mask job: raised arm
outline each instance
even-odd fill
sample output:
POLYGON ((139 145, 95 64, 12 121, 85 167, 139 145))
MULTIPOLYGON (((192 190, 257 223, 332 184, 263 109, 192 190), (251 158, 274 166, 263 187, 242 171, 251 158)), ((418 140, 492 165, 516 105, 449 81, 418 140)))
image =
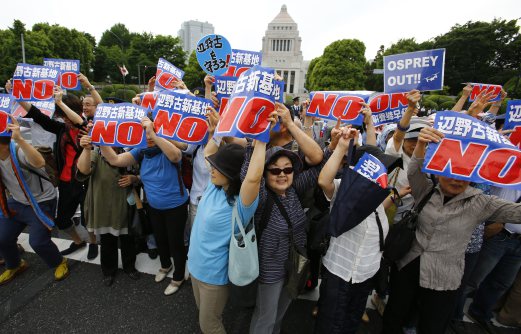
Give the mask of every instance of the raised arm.
POLYGON ((19 103, 27 112, 26 118, 32 118, 34 122, 42 126, 43 129, 54 134, 58 135, 62 129, 66 127, 65 123, 59 122, 50 118, 46 115, 41 112, 38 108, 34 106, 29 103, 20 101, 19 103))
POLYGON ((503 101, 507 96, 507 92, 503 90, 501 90, 500 96, 500 100, 493 103, 488 111, 490 113, 497 115, 498 112, 501 107, 503 101))
POLYGON ((86 76, 80 73, 78 76, 78 79, 83 88, 87 89, 92 97, 96 105, 102 103, 103 103, 103 101, 100 95, 96 90, 94 86, 91 84, 86 76))
POLYGON ((475 100, 472 103, 467 112, 467 114, 473 117, 477 118, 480 113, 484 111, 485 108, 492 104, 493 103, 488 101, 492 96, 493 92, 489 92, 487 93, 484 91, 477 95, 475 100))
POLYGON ((91 164, 91 158, 92 146, 91 142, 92 140, 90 136, 86 135, 85 135, 81 137, 80 141, 80 145, 83 149, 82 153, 78 159, 77 164, 78 171, 84 175, 90 175, 92 167, 91 164))
POLYGON ((326 163, 319 175, 318 179, 318 183, 327 198, 331 199, 334 193, 335 187, 334 182, 333 182, 347 152, 351 141, 356 139, 358 135, 358 130, 349 128, 345 128, 339 133, 332 131, 332 143, 334 139, 338 143, 331 156, 326 163))
POLYGON ((411 187, 412 196, 417 200, 423 197, 432 187, 432 182, 421 170, 426 151, 427 144, 432 142, 439 143, 444 137, 443 133, 431 127, 426 127, 421 129, 418 139, 418 142, 413 153, 413 156, 409 164, 407 174, 409 183, 411 187))
POLYGON ((360 112, 364 117, 364 121, 363 119, 366 129, 366 140, 365 144, 368 145, 376 146, 377 143, 376 138, 376 130, 374 125, 372 116, 372 112, 369 106, 370 105, 363 103, 364 107, 363 107, 360 112))
POLYGON ((310 165, 317 165, 322 161, 323 157, 323 152, 318 144, 309 136, 303 131, 296 126, 287 107, 280 103, 276 103, 277 110, 277 114, 281 119, 283 124, 288 130, 298 144, 305 156, 306 162, 310 165))
POLYGON ((208 106, 206 117, 207 115, 208 133, 208 141, 205 147, 204 152, 205 158, 217 152, 219 146, 213 137, 216 127, 219 121, 219 115, 214 108, 208 106))
POLYGON ((182 153, 180 149, 172 142, 164 138, 159 137, 155 132, 154 125, 152 121, 147 117, 143 117, 142 121, 142 125, 146 132, 147 138, 151 138, 154 142, 161 150, 165 155, 172 163, 176 163, 180 161, 182 157, 182 153))
POLYGON ((24 153, 27 161, 29 165, 37 169, 45 166, 45 160, 43 157, 35 148, 25 141, 21 135, 19 125, 16 119, 11 115, 9 115, 11 122, 10 124, 7 124, 7 129, 13 133, 11 137, 16 143, 24 153))
POLYGON ((461 97, 459 99, 452 109, 452 111, 459 112, 462 110, 465 103, 468 98, 469 97, 472 90, 472 87, 468 82, 467 85, 463 88, 461 97))
POLYGON ((408 102, 408 106, 405 112, 400 120, 397 125, 397 128, 394 133, 393 138, 393 142, 395 151, 399 151, 403 143, 405 136, 406 132, 409 127, 411 119, 414 114, 417 104, 421 100, 421 95, 420 91, 416 90, 412 90, 407 94, 408 102))
POLYGON ((115 167, 128 167, 133 165, 137 163, 136 161, 130 152, 125 152, 120 154, 116 154, 114 150, 109 147, 105 146, 100 146, 101 153, 106 160, 109 164, 115 167))
POLYGON ((63 91, 61 87, 59 86, 55 86, 54 89, 54 96, 56 105, 60 107, 60 108, 71 122, 74 124, 79 125, 83 124, 84 121, 82 117, 68 107, 62 100, 63 95, 63 91))
POLYGON ((248 169, 245 177, 242 183, 240 191, 240 197, 244 206, 250 206, 254 202, 258 195, 262 178, 263 178, 264 167, 266 148, 266 143, 258 141, 256 141, 255 145, 248 169))

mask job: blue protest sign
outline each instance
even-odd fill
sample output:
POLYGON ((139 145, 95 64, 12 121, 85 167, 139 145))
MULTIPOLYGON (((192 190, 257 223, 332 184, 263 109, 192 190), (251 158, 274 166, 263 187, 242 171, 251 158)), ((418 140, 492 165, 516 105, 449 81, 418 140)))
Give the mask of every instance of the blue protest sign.
POLYGON ((402 117, 407 108, 408 104, 407 93, 393 93, 391 94, 379 93, 376 95, 370 97, 369 104, 370 108, 372 112, 372 116, 374 125, 377 126, 379 125, 398 122, 402 117))
POLYGON ((501 95, 502 85, 485 84, 479 83, 470 83, 472 86, 472 90, 470 95, 469 96, 469 102, 473 102, 480 93, 486 94, 491 93, 492 93, 491 97, 487 100, 490 102, 500 101, 501 95))
POLYGON ((80 74, 80 60, 58 59, 44 58, 44 66, 54 68, 60 71, 60 80, 59 82, 62 88, 70 90, 81 90, 81 85, 78 79, 78 75, 80 74))
POLYGON ((98 145, 120 147, 136 147, 143 148, 147 147, 145 131, 141 124, 142 118, 146 116, 146 109, 137 105, 129 103, 111 104, 108 103, 98 104, 90 135, 92 138, 92 143, 98 145))
POLYGON ((215 76, 214 87, 214 91, 216 92, 216 96, 219 102, 219 115, 225 109, 230 97, 232 94, 236 83, 238 78, 233 76, 215 76))
POLYGON ((154 125, 158 136, 191 144, 206 144, 208 137, 207 131, 208 127, 205 115, 208 107, 213 104, 210 100, 180 93, 163 91, 157 94, 155 107, 153 113, 154 125))
POLYGON ((208 74, 214 76, 226 73, 232 50, 230 44, 226 38, 220 35, 213 34, 202 37, 197 44, 196 55, 198 62, 202 69, 208 74))
POLYGON ((262 53, 260 52, 232 49, 232 52, 227 72, 226 71, 225 76, 231 76, 238 77, 245 71, 254 66, 261 65, 262 59, 262 53))
POLYGON ((513 130, 509 136, 509 140, 516 146, 521 149, 521 100, 509 100, 507 103, 505 119, 503 130, 513 130))
POLYGON ((363 115, 359 114, 363 107, 362 103, 367 103, 369 98, 374 92, 370 91, 318 91, 310 93, 310 103, 305 115, 331 120, 337 121, 338 118, 341 118, 342 122, 357 125, 361 125, 363 122, 363 115))
POLYGON ((161 90, 176 90, 175 84, 182 79, 184 75, 184 71, 178 68, 163 58, 159 58, 157 66, 155 86, 154 88, 156 91, 161 90))
POLYGON ((275 102, 281 99, 284 89, 283 83, 274 81, 275 73, 274 69, 256 66, 242 74, 238 79, 226 108, 222 113, 219 123, 216 130, 216 135, 243 138, 247 137, 265 142, 269 141, 270 124, 267 119, 271 112, 275 111, 275 102))
POLYGON ((386 189, 388 184, 388 179, 387 170, 385 166, 378 159, 369 153, 365 153, 359 160, 357 164, 355 165, 354 170, 361 175, 374 182, 378 184, 383 188, 386 189))
MULTIPOLYGON (((41 101, 31 102, 32 105, 36 107, 44 114, 51 118, 52 118, 55 111, 55 104, 54 100, 49 100, 47 101, 41 101)), ((19 103, 15 102, 14 103, 12 111, 12 115, 15 117, 22 117, 22 118, 26 117, 27 112, 19 103)))
POLYGON ((10 124, 11 122, 9 115, 11 114, 11 110, 14 101, 11 95, 7 94, 0 94, 0 136, 11 136, 11 131, 7 130, 7 124, 10 124))
POLYGON ((40 101, 49 101, 53 100, 53 91, 54 87, 58 81, 60 73, 58 69, 43 66, 24 64, 20 63, 16 67, 12 82, 13 86, 12 94, 17 101, 35 102, 40 101))
POLYGON ((444 73, 445 49, 434 49, 387 56, 384 56, 384 93, 406 92, 415 89, 422 91, 443 90, 444 73))
POLYGON ((446 136, 438 143, 429 143, 423 167, 424 173, 431 173, 462 180, 473 182, 490 184, 496 186, 521 190, 521 151, 517 148, 494 128, 466 114, 449 111, 437 112, 434 121, 434 127, 446 136))

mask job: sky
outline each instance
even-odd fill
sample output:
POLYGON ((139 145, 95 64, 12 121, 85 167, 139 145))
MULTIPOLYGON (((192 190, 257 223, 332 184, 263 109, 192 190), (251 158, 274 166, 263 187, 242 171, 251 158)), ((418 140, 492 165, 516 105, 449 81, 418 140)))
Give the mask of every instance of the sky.
POLYGON ((358 39, 366 44, 366 59, 373 59, 381 44, 388 47, 402 38, 414 37, 419 43, 449 31, 452 26, 470 21, 492 21, 495 17, 509 20, 521 18, 521 3, 517 0, 500 0, 492 2, 481 0, 439 0, 435 1, 417 0, 396 0, 392 1, 376 0, 355 1, 351 0, 331 0, 309 1, 305 0, 265 1, 211 0, 179 1, 172 0, 128 1, 92 0, 88 1, 36 0, 24 0, 23 2, 3 1, 0 11, 0 29, 6 29, 12 25, 14 19, 20 19, 29 29, 34 23, 44 22, 56 24, 90 33, 99 41, 102 33, 116 23, 123 23, 132 32, 145 32, 176 36, 182 22, 190 20, 206 21, 213 24, 216 33, 225 36, 230 42, 233 48, 256 51, 262 49, 262 39, 269 23, 280 11, 282 5, 286 3, 290 16, 296 21, 302 40, 302 50, 305 61, 320 56, 327 45, 339 39, 358 39))

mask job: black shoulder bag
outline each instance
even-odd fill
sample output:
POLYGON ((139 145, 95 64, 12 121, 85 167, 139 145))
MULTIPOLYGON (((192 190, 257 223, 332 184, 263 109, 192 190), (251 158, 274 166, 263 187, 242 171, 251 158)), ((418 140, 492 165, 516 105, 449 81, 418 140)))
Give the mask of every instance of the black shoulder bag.
POLYGON ((435 190, 434 184, 433 187, 427 195, 422 200, 419 204, 404 214, 403 218, 399 221, 395 223, 390 227, 389 232, 385 240, 383 256, 386 260, 393 262, 397 262, 406 255, 409 251, 415 238, 415 235, 418 222, 418 217, 424 207, 430 199, 435 190))
POLYGON ((286 269, 285 286, 284 286, 292 299, 296 299, 298 296, 304 289, 309 276, 309 269, 310 263, 305 250, 297 245, 294 240, 294 236, 291 222, 288 214, 277 195, 268 191, 269 197, 271 195, 281 214, 282 214, 288 225, 289 232, 290 246, 288 258, 285 265, 286 269))

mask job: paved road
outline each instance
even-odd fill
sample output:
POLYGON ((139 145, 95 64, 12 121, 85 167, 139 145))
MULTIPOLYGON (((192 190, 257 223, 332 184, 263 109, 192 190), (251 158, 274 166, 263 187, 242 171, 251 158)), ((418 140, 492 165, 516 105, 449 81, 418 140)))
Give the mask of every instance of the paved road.
MULTIPOLYGON (((30 265, 29 269, 9 285, 0 287, 0 333, 158 333, 199 333, 196 308, 189 281, 175 295, 167 297, 162 294, 168 282, 155 283, 151 274, 142 274, 141 280, 133 281, 120 270, 113 287, 103 287, 100 267, 95 264, 69 260, 71 273, 67 279, 61 282, 53 282, 53 271, 48 269, 36 255, 27 252, 25 256, 30 265)), ((301 334, 312 333, 314 321, 310 314, 315 301, 299 299, 292 303, 284 320, 282 333, 296 333, 301 334)), ((252 310, 239 305, 244 299, 244 294, 233 294, 224 314, 224 325, 229 333, 247 333, 251 316, 252 310)), ((381 320, 375 311, 369 309, 370 323, 361 327, 358 333, 379 333, 381 328, 381 320)), ((476 326, 469 324, 467 333, 481 333, 476 326)), ((518 333, 511 329, 501 329, 503 334, 518 333)))

